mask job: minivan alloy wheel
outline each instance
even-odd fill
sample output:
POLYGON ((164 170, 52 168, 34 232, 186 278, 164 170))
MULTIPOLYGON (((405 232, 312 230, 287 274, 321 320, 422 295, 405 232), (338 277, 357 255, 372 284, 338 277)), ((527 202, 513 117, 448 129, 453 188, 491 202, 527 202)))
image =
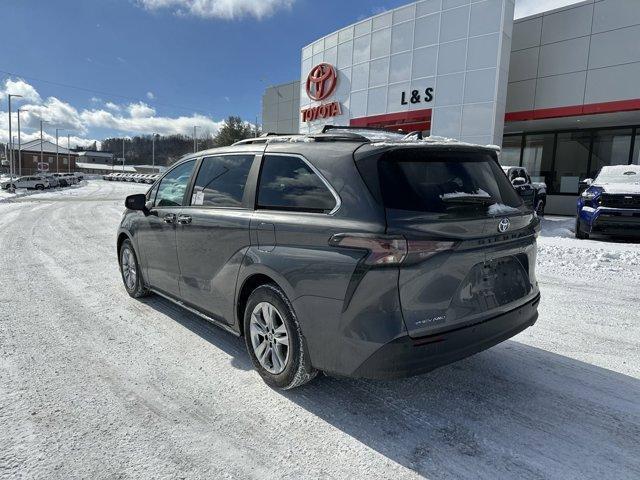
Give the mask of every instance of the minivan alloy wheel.
POLYGON ((130 251, 128 247, 124 247, 122 250, 121 257, 122 272, 126 285, 129 290, 134 290, 137 280, 137 273, 136 264, 130 251))
POLYGON ((256 305, 252 312, 250 322, 250 337, 254 353, 260 364, 263 368, 272 374, 277 375, 284 371, 289 360, 289 333, 286 325, 280 313, 275 306, 267 302, 261 302, 256 305))

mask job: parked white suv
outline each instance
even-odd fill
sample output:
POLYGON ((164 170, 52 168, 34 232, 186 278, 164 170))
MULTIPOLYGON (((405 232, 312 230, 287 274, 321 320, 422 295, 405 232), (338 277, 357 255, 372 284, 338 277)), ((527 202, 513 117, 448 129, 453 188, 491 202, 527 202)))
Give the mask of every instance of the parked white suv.
POLYGON ((50 187, 49 181, 45 178, 34 176, 25 176, 17 178, 11 181, 8 180, 0 184, 1 188, 6 190, 13 186, 14 189, 21 188, 42 190, 50 187))

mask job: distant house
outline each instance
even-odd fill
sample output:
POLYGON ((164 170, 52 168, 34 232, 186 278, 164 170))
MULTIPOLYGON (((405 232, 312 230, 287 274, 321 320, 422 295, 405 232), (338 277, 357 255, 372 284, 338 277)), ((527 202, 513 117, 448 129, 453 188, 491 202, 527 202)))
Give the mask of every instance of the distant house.
POLYGON ((77 152, 71 151, 66 148, 49 141, 37 139, 29 142, 23 143, 19 152, 18 148, 14 150, 15 168, 17 174, 22 175, 30 175, 42 172, 71 172, 75 171, 75 164, 77 160, 77 152))
POLYGON ((114 165, 115 160, 115 156, 112 152, 104 151, 77 151, 78 158, 77 162, 88 164, 97 164, 101 165, 110 166, 114 165))

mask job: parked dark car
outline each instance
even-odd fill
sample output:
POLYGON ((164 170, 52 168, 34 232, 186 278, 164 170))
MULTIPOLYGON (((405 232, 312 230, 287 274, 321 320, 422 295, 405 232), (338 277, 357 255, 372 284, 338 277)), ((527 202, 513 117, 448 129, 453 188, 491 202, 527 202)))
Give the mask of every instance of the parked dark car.
POLYGON ((539 216, 544 216, 547 198, 547 185, 543 182, 533 182, 526 168, 515 166, 502 166, 503 170, 509 179, 515 189, 527 205, 534 209, 539 216))
POLYGON ((622 236, 640 236, 640 166, 635 165, 604 166, 595 179, 586 179, 584 182, 587 187, 578 198, 575 234, 578 239, 588 239, 590 235, 595 233, 622 236))
POLYGON ((401 135, 389 134, 383 142, 379 131, 371 141, 365 132, 335 130, 325 134, 249 140, 227 147, 189 155, 164 174, 146 194, 130 195, 126 200, 127 209, 118 231, 117 248, 123 281, 130 296, 138 298, 153 291, 237 335, 243 336, 254 366, 269 385, 285 389, 306 383, 319 371, 340 376, 375 378, 396 378, 427 372, 500 343, 535 323, 540 296, 535 274, 536 242, 540 220, 523 203, 500 170, 495 150, 461 144, 405 140, 401 135))

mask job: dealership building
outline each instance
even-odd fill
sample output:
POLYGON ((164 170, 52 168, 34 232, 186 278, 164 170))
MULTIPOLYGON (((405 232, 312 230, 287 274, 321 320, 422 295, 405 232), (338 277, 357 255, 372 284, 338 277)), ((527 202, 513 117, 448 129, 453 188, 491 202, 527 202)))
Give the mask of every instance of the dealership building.
POLYGON ((640 164, 640 14, 640 0, 589 0, 514 21, 514 0, 423 0, 371 17, 326 36, 301 49, 301 79, 267 89, 263 97, 263 131, 278 133, 318 132, 327 124, 377 127, 449 137, 480 144, 502 145, 501 164, 526 166, 535 181, 545 181, 549 189, 547 212, 573 214, 581 180, 594 176, 603 165, 640 164))

